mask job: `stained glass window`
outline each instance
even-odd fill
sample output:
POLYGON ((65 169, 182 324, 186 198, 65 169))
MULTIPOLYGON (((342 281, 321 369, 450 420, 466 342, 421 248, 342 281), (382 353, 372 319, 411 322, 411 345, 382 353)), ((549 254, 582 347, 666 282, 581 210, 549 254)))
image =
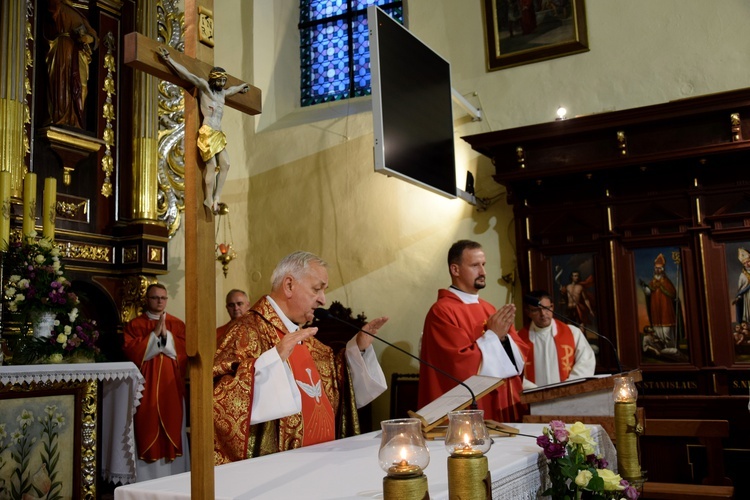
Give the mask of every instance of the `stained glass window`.
POLYGON ((371 94, 370 85, 369 37, 366 8, 370 5, 377 5, 395 19, 403 24, 403 1, 367 0, 300 0, 300 15, 301 105, 305 106, 371 94))

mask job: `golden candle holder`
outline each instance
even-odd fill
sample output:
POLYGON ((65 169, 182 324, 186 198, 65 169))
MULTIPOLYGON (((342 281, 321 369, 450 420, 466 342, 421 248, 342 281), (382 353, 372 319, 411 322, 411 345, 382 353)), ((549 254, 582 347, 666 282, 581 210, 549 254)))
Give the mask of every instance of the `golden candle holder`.
POLYGON ((615 381, 613 394, 614 402, 616 444, 618 464, 618 471, 621 477, 636 485, 642 483, 644 479, 640 466, 638 443, 639 436, 642 432, 642 427, 637 418, 637 390, 632 377, 617 377, 615 381))
POLYGON ((447 461, 449 496, 450 500, 469 499, 492 499, 491 480, 487 458, 485 454, 491 448, 491 442, 488 431, 483 418, 483 410, 461 410, 448 413, 449 422, 446 434, 445 446, 450 455, 447 461))
POLYGON ((429 453, 421 429, 421 421, 414 418, 388 420, 381 422, 382 433, 381 438, 381 444, 378 455, 380 466, 388 474, 383 479, 383 499, 388 500, 422 500, 429 499, 428 484, 427 478, 423 471, 429 463, 429 453))

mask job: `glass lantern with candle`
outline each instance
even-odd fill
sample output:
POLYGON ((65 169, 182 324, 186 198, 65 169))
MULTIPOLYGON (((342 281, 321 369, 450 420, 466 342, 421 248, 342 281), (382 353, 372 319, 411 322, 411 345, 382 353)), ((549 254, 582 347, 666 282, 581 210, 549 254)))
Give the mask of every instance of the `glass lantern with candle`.
POLYGON ((420 499, 428 497, 427 479, 423 472, 430 460, 429 452, 421 430, 421 421, 415 418, 407 418, 382 421, 381 426, 382 430, 381 443, 378 456, 380 467, 388 474, 383 480, 383 487, 384 499, 388 500, 403 499, 420 499))
POLYGON ((491 479, 486 455, 492 444, 483 416, 483 410, 459 410, 448 413, 448 424, 445 443, 446 449, 450 455, 448 459, 448 481, 450 497, 454 498, 491 499, 491 479))
POLYGON ((636 485, 644 480, 639 461, 638 444, 638 437, 642 432, 642 426, 638 423, 636 402, 638 393, 633 377, 624 376, 615 378, 613 392, 615 420, 615 430, 617 446, 618 470, 621 477, 636 485))

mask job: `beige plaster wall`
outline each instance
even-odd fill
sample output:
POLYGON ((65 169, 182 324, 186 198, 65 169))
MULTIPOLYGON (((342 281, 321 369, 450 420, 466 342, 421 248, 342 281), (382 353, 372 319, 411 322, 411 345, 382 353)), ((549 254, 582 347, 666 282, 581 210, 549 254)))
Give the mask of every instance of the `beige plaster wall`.
MULTIPOLYGON (((499 278, 515 269, 512 213, 503 197, 503 189, 491 179, 493 168, 488 159, 474 155, 461 136, 553 120, 558 105, 566 105, 570 116, 630 108, 747 86, 750 78, 746 57, 750 50, 750 38, 742 36, 750 9, 747 1, 653 0, 589 0, 586 4, 591 52, 493 72, 486 72, 482 1, 408 0, 409 29, 452 64, 453 87, 482 109, 486 119, 475 123, 454 108, 458 185, 463 186, 467 169, 476 175, 478 196, 500 198, 486 212, 479 212, 462 201, 446 199, 406 183, 373 172, 371 115, 368 98, 298 110, 297 0, 224 0, 215 3, 216 64, 263 89, 264 113, 259 117, 244 116, 229 108, 224 117, 223 128, 227 132, 232 163, 223 200, 229 204, 234 245, 239 255, 226 279, 217 264, 217 318, 224 323, 223 295, 231 288, 246 288, 253 301, 269 290, 269 276, 278 259, 299 248, 315 252, 330 263, 329 301, 336 300, 372 318, 383 314, 392 318, 381 331, 384 338, 416 354, 424 317, 439 289, 450 284, 445 261, 448 246, 457 239, 468 238, 482 242, 488 255, 489 286, 481 295, 497 305, 518 299, 520 284, 514 290, 499 278)), ((172 313, 184 315, 183 236, 181 231, 170 243, 170 274, 164 277, 170 291, 172 313)), ((386 346, 375 343, 385 373, 418 371, 416 362, 386 346)), ((375 422, 388 417, 388 393, 375 401, 375 422)))

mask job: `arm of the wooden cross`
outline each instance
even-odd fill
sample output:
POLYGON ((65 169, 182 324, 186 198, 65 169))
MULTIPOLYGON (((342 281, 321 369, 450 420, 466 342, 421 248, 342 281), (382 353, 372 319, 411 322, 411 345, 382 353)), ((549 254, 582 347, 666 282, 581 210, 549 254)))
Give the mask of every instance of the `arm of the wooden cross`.
MULTIPOLYGON (((158 47, 164 47, 168 49, 171 58, 183 66, 191 73, 208 75, 212 69, 211 65, 189 57, 177 51, 139 33, 134 32, 126 35, 124 39, 124 62, 129 66, 180 86, 189 88, 187 83, 179 76, 174 73, 160 58, 158 52, 158 47)), ((249 90, 245 93, 237 93, 226 97, 226 105, 247 114, 255 115, 261 113, 261 90, 249 84, 249 90)), ((242 81, 228 74, 226 84, 234 86, 243 85, 242 81)))

